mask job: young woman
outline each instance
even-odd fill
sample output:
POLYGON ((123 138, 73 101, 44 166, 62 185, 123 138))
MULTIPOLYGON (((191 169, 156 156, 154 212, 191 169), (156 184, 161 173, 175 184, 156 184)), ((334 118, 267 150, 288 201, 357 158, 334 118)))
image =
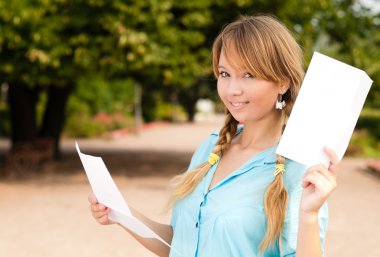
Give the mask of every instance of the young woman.
MULTIPOLYGON (((226 121, 219 133, 213 133, 198 147, 193 156, 187 172, 174 178, 171 202, 173 211, 170 225, 160 224, 150 220, 133 209, 133 214, 149 226, 176 249, 181 255, 154 239, 144 239, 130 232, 139 241, 150 250, 160 256, 199 256, 203 257, 244 256, 272 256, 323 257, 323 245, 328 217, 326 199, 336 186, 336 172, 339 161, 334 152, 326 147, 325 151, 331 162, 330 166, 318 165, 306 169, 303 165, 275 154, 276 148, 300 87, 304 75, 302 51, 288 30, 274 18, 266 16, 240 17, 241 18, 225 27, 215 41, 213 47, 213 67, 217 82, 218 93, 226 108, 226 121)), ((96 198, 91 194, 89 198, 92 214, 100 224, 113 224, 108 218, 108 209, 97 202, 96 198)))

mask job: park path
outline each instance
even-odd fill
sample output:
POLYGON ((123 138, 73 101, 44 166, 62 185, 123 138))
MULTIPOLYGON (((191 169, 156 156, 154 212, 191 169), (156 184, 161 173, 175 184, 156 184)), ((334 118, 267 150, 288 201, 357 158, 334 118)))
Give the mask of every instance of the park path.
MULTIPOLYGON (((64 154, 63 160, 58 163, 47 163, 40 173, 33 178, 22 181, 10 181, 0 180, 0 257, 7 257, 73 257, 79 256, 83 257, 112 256, 145 257, 154 256, 141 246, 130 236, 117 226, 100 226, 91 218, 88 208, 87 198, 90 188, 74 148, 74 140, 65 139, 62 146, 64 154)), ((220 127, 223 121, 219 118, 214 120, 188 124, 163 125, 146 129, 140 137, 130 135, 110 140, 101 139, 95 140, 79 140, 82 152, 102 156, 116 183, 129 203, 152 219, 162 222, 168 222, 171 214, 163 212, 168 194, 166 188, 172 176, 186 169, 192 153, 198 144, 213 131, 220 127)), ((326 241, 326 257, 380 257, 380 177, 365 170, 365 159, 346 158, 342 163, 337 189, 329 199, 330 219, 326 241)), ((8 146, 8 141, 0 141, 0 154, 4 154, 8 146)))

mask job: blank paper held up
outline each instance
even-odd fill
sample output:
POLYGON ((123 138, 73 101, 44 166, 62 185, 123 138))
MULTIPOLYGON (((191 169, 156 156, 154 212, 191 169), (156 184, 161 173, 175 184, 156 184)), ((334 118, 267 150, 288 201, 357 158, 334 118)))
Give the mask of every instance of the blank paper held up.
POLYGON ((76 144, 76 148, 91 186, 94 194, 100 203, 110 208, 109 217, 112 220, 122 225, 142 237, 147 238, 155 238, 170 247, 171 246, 167 243, 147 226, 132 215, 127 203, 125 201, 113 180, 104 163, 101 157, 97 157, 81 153, 77 142, 76 144))
POLYGON ((332 148, 336 153, 339 159, 342 158, 348 146, 349 141, 370 88, 373 82, 364 71, 351 66, 319 53, 315 52, 313 56, 286 127, 277 149, 276 153, 293 160, 304 164, 309 167, 316 164, 322 163, 328 165, 329 161, 323 150, 324 145, 332 148))

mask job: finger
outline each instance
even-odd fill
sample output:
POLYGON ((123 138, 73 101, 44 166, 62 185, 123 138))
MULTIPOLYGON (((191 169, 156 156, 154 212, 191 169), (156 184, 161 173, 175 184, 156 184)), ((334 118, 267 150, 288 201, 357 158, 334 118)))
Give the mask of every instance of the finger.
POLYGON ((310 174, 314 172, 314 171, 322 168, 322 164, 318 164, 320 165, 315 165, 308 168, 305 172, 302 177, 302 187, 306 188, 306 186, 307 188, 310 184, 311 183, 305 180, 304 179, 310 174))
POLYGON ((322 169, 316 171, 318 172, 324 176, 326 180, 330 183, 335 187, 336 187, 336 178, 335 174, 331 172, 326 168, 322 169))
POLYGON ((335 166, 335 168, 337 164, 338 165, 340 161, 334 150, 333 150, 330 148, 326 146, 323 149, 329 158, 330 160, 330 165, 329 170, 331 166, 335 166))
POLYGON ((92 193, 90 193, 88 197, 88 201, 92 204, 97 204, 98 202, 98 201, 94 194, 92 193))
POLYGON ((307 187, 312 184, 316 185, 315 184, 317 180, 316 179, 316 174, 314 173, 318 173, 318 172, 314 170, 312 171, 311 171, 306 174, 302 177, 302 184, 305 189, 307 187))
POLYGON ((105 215, 105 213, 103 212, 92 212, 92 216, 96 219, 98 220, 99 219, 105 215))
POLYGON ((327 196, 330 192, 334 190, 336 187, 335 179, 331 180, 326 179, 324 175, 317 171, 314 172, 309 174, 303 178, 302 182, 309 185, 312 184, 314 185, 317 191, 321 193, 323 197, 327 196))
POLYGON ((302 181, 302 186, 303 188, 307 188, 311 183, 309 181, 305 180, 302 181))
POLYGON ((98 222, 101 224, 106 224, 110 223, 110 221, 108 217, 108 215, 104 215, 104 216, 98 219, 98 222))
POLYGON ((106 211, 98 212, 92 212, 92 216, 97 219, 99 219, 103 217, 104 216, 108 216, 109 211, 107 209, 106 211))
POLYGON ((90 210, 93 212, 101 212, 106 210, 107 209, 106 206, 105 206, 101 204, 91 204, 90 206, 90 210))
POLYGON ((315 191, 320 198, 325 198, 327 194, 325 192, 323 185, 316 175, 314 174, 310 174, 304 178, 303 183, 304 184, 308 185, 303 188, 305 189, 311 187, 313 187, 313 191, 315 191))
POLYGON ((333 183, 336 183, 336 178, 335 174, 327 169, 325 165, 319 164, 321 165, 316 165, 312 172, 318 172, 323 175, 326 179, 333 183))
POLYGON ((305 173, 302 178, 302 181, 305 182, 307 181, 306 178, 311 177, 319 176, 323 176, 325 180, 326 179, 333 178, 331 173, 329 178, 327 174, 325 177, 325 174, 324 175, 323 171, 327 171, 328 173, 327 169, 324 165, 320 164, 321 165, 316 165, 312 167, 309 168, 305 173))

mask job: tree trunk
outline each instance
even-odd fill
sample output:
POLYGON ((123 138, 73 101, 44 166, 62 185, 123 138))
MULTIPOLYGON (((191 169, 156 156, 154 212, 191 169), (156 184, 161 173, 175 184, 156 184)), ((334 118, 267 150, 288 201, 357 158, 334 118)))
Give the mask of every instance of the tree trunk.
POLYGON ((194 122, 194 121, 196 110, 195 106, 196 102, 197 99, 193 99, 193 101, 189 102, 188 103, 185 107, 188 114, 188 122, 194 122))
POLYGON ((50 86, 48 90, 48 101, 44 113, 43 120, 39 135, 41 139, 53 140, 53 159, 58 160, 61 156, 59 145, 61 132, 64 126, 65 118, 65 112, 67 103, 70 95, 74 87, 71 85, 62 87, 50 86))
POLYGON ((39 88, 29 88, 25 85, 16 83, 10 85, 8 98, 11 126, 11 148, 6 158, 6 167, 10 167, 5 169, 4 174, 11 176, 26 176, 30 174, 30 171, 36 171, 39 163, 39 158, 40 156, 35 144, 37 140, 38 136, 36 120, 36 105, 38 98, 39 88))
POLYGON ((54 87, 52 86, 48 88, 48 100, 44 114, 42 126, 40 132, 38 133, 36 117, 36 106, 40 89, 39 87, 29 88, 25 85, 21 84, 12 84, 9 88, 9 95, 8 100, 10 112, 11 128, 11 138, 12 146, 6 158, 6 166, 9 167, 7 172, 9 176, 18 176, 22 177, 27 176, 39 170, 39 166, 43 161, 59 157, 59 139, 64 123, 65 109, 68 98, 72 90, 72 86, 62 87, 54 87))
POLYGON ((178 99, 180 103, 185 109, 187 114, 188 114, 187 121, 190 122, 194 122, 195 115, 196 111, 196 107, 195 105, 198 98, 197 96, 193 95, 186 94, 185 92, 180 92, 179 97, 178 99))
POLYGON ((36 140, 38 136, 36 120, 36 104, 38 100, 39 88, 33 88, 31 89, 24 85, 20 84, 12 84, 9 88, 9 93, 8 100, 10 113, 11 125, 11 137, 12 147, 19 143, 30 142, 36 140))

